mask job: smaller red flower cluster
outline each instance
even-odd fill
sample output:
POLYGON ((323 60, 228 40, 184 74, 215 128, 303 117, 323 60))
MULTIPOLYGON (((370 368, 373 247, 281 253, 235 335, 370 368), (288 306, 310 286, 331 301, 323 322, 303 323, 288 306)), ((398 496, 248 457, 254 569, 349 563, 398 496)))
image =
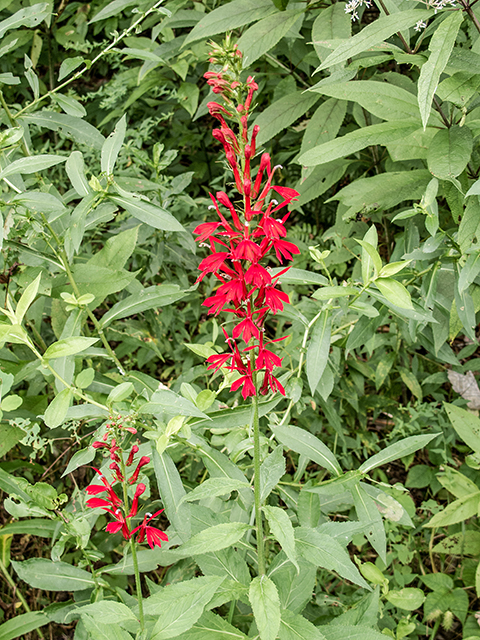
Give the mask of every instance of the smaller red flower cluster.
POLYGON ((300 195, 294 189, 271 185, 277 167, 272 168, 269 154, 263 152, 254 181, 251 172, 251 165, 256 153, 256 141, 260 128, 254 125, 250 138, 248 134, 248 118, 254 93, 259 88, 253 77, 248 77, 245 88, 239 81, 231 79, 225 70, 221 72, 206 72, 205 77, 215 93, 222 95, 227 106, 212 102, 207 105, 211 115, 219 121, 220 127, 213 130, 213 137, 223 145, 227 162, 233 173, 237 192, 241 195, 241 202, 235 203, 222 191, 210 196, 219 221, 201 223, 194 231, 199 242, 209 247, 211 253, 201 261, 199 281, 209 274, 214 274, 220 284, 214 295, 207 298, 203 304, 209 308, 208 313, 216 315, 223 311, 232 314, 236 319, 231 338, 224 332, 230 352, 208 357, 209 369, 216 371, 222 366, 241 375, 233 384, 231 390, 241 389, 243 398, 256 395, 256 373, 263 373, 263 380, 259 392, 264 395, 269 391, 285 393, 283 387, 272 372, 283 360, 265 347, 273 341, 264 342, 264 327, 267 314, 280 312, 289 300, 288 295, 278 288, 279 277, 289 270, 289 266, 273 277, 268 267, 269 254, 274 253, 279 263, 292 260, 293 255, 300 253, 298 247, 285 239, 287 234, 285 225, 289 212, 280 216, 278 212, 300 195), (227 119, 236 120, 240 129, 237 135, 227 123, 227 119), (243 90, 246 99, 235 106, 235 97, 242 95, 243 90), (280 203, 270 197, 272 190, 284 200, 280 203), (240 351, 237 342, 240 338, 248 345, 240 351))

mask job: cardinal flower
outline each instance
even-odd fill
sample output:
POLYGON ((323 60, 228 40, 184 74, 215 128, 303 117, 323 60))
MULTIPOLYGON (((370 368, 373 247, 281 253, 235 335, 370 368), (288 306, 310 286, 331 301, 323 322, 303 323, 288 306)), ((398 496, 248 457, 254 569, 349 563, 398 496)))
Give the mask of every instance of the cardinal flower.
POLYGON ((149 526, 149 522, 163 512, 163 508, 152 515, 149 513, 145 514, 142 524, 135 528, 131 533, 132 536, 138 532, 137 542, 142 543, 146 537, 148 544, 152 550, 156 546, 161 547, 161 542, 163 541, 168 542, 168 535, 159 529, 149 526))

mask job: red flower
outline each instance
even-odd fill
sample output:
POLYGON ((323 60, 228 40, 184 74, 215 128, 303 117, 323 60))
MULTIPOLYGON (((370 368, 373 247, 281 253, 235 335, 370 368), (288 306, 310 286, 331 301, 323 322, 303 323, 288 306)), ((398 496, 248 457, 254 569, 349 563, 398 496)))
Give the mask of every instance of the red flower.
POLYGON ((282 358, 281 358, 273 352, 267 349, 261 348, 260 347, 256 362, 257 369, 261 369, 265 368, 266 370, 271 372, 274 367, 280 367, 282 362, 282 358))
POLYGON ((270 286, 265 288, 265 303, 274 314, 278 311, 283 309, 283 303, 289 303, 289 299, 288 295, 284 292, 280 290, 275 288, 274 286, 270 286))
POLYGON ((150 462, 150 458, 147 456, 142 456, 139 461, 137 466, 133 474, 129 480, 129 484, 132 484, 136 482, 138 478, 141 468, 150 462))
POLYGON ((295 244, 285 240, 274 238, 272 242, 277 257, 281 264, 283 262, 282 258, 285 258, 287 260, 292 260, 293 256, 292 254, 300 254, 300 250, 298 248, 295 244))
POLYGON ((222 367, 226 365, 226 364, 232 357, 232 353, 223 353, 221 354, 217 354, 209 356, 207 360, 210 364, 206 369, 213 369, 215 372, 222 367))
POLYGON ((285 391, 283 387, 276 377, 271 374, 270 371, 266 370, 263 383, 260 392, 262 395, 266 395, 270 389, 273 392, 279 391, 283 395, 285 395, 285 391))
POLYGON ((245 280, 248 284, 252 284, 258 287, 272 283, 271 282, 271 276, 267 270, 264 267, 257 263, 250 266, 245 275, 245 280))
POLYGON ((154 514, 145 514, 143 522, 131 532, 131 536, 138 532, 137 542, 142 543, 146 536, 148 544, 152 550, 156 546, 161 547, 161 542, 164 541, 168 542, 168 536, 162 531, 148 525, 149 522, 163 512, 163 508, 154 514))
POLYGON ((214 252, 201 261, 199 268, 203 271, 203 275, 215 272, 221 269, 230 254, 226 252, 214 252))
POLYGON ((244 400, 248 397, 255 396, 256 394, 256 389, 252 378, 252 374, 250 370, 250 365, 248 365, 248 371, 246 374, 235 381, 234 382, 231 387, 231 391, 233 392, 242 387, 242 396, 244 400))
POLYGON ((248 343, 252 337, 252 336, 258 339, 260 338, 260 333, 259 329, 253 321, 252 316, 248 316, 234 327, 232 335, 235 339, 241 336, 245 343, 248 343))
POLYGON ((136 489, 132 503, 131 509, 127 517, 130 518, 134 517, 137 513, 138 509, 138 500, 140 496, 144 493, 146 489, 146 485, 142 483, 139 483, 136 489))
POLYGON ((204 242, 205 240, 209 240, 214 233, 221 224, 222 223, 216 222, 208 222, 200 224, 196 227, 193 233, 199 236, 195 240, 199 242, 204 242))

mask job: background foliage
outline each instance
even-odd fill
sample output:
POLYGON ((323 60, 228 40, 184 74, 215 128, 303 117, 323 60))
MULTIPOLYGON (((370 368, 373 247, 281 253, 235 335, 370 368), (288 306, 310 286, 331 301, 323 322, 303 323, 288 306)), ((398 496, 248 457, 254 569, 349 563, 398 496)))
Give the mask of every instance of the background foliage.
POLYGON ((476 137, 480 134, 480 15, 475 1, 450 4, 384 0, 370 6, 354 3, 360 19, 352 22, 344 3, 265 0, 133 2, 129 0, 29 4, 6 0, 0 3, 1 211, 3 218, 1 343, 0 487, 5 496, 1 547, 3 639, 52 633, 51 637, 104 638, 115 627, 116 638, 135 638, 130 557, 123 560, 122 540, 104 532, 105 517, 86 511, 84 491, 95 452, 89 445, 110 412, 135 416, 145 452, 153 451, 154 466, 144 475, 152 501, 162 499, 172 548, 206 531, 204 548, 140 551, 152 616, 164 615, 179 598, 190 611, 192 595, 201 594, 189 624, 155 632, 153 638, 271 637, 255 626, 248 591, 256 568, 246 527, 252 498, 243 484, 253 475, 248 410, 207 374, 204 359, 222 345, 218 323, 200 307, 213 283, 194 284, 203 250, 195 246, 191 230, 208 217, 209 191, 227 189, 231 179, 220 157, 206 105, 213 97, 202 76, 209 69, 208 40, 231 32, 244 55, 245 71, 259 82, 255 124, 260 124, 259 145, 282 165, 280 183, 301 192, 289 220, 289 236, 302 250, 282 283, 292 302, 270 325, 272 337, 289 333, 282 350, 287 398, 266 399, 261 407, 270 577, 279 601, 279 638, 378 639, 381 633, 394 638, 472 638, 480 636, 476 613, 480 589, 478 512, 480 479, 479 409, 477 319, 480 308, 480 159, 476 137), (231 546, 221 547, 210 529, 228 524, 231 546), (406 437, 423 437, 398 446, 393 457, 369 458, 406 437), (344 564, 320 556, 328 540, 344 564), (207 486, 198 498, 180 502, 185 493, 207 486), (324 484, 330 474, 341 475, 342 482, 324 484))

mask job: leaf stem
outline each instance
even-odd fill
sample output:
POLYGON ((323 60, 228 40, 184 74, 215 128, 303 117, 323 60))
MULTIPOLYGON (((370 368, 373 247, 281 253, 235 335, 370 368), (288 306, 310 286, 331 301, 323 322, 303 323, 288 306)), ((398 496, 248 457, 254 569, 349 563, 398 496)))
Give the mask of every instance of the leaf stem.
MULTIPOLYGON (((263 517, 261 507, 260 465, 260 434, 259 423, 258 400, 258 395, 252 396, 253 413, 254 449, 254 493, 255 509, 256 531, 257 544, 258 566, 258 572, 260 576, 265 575, 265 551, 264 546, 263 517)), ((253 372, 253 381, 257 391, 256 374, 253 372)))

